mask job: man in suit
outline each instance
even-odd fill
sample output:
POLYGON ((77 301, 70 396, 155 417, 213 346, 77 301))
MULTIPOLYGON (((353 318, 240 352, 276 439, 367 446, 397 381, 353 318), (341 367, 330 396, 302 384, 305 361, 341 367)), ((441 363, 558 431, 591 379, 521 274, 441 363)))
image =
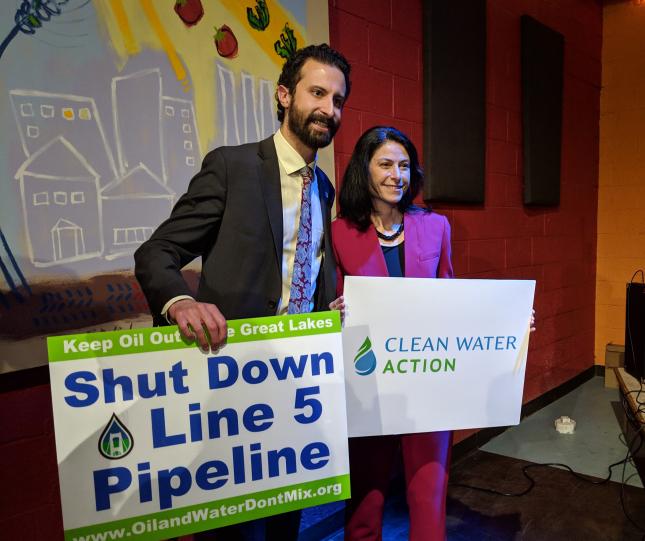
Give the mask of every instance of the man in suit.
MULTIPOLYGON (((226 339, 226 320, 326 309, 335 297, 335 265, 330 236, 330 222, 334 191, 329 179, 316 165, 317 150, 328 145, 339 127, 343 105, 350 92, 349 65, 343 56, 323 43, 301 49, 285 63, 278 81, 276 95, 280 128, 273 136, 257 143, 215 149, 205 156, 201 171, 191 180, 187 193, 180 198, 169 217, 135 253, 135 273, 147 299, 156 324, 176 323, 184 336, 197 341, 203 351, 218 349, 226 339), (180 269, 198 256, 202 256, 202 270, 197 294, 193 295, 181 274, 180 269)), ((292 512, 266 519, 266 541, 297 540, 300 512, 292 512)), ((263 539, 264 525, 250 524, 216 530, 214 538, 207 532, 196 539, 263 539)))

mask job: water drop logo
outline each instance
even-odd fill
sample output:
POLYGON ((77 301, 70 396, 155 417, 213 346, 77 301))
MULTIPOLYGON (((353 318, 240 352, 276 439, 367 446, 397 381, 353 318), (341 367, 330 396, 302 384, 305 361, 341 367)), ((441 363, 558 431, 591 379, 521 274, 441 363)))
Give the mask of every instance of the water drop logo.
POLYGON ((372 345, 369 337, 368 336, 360 347, 354 360, 355 370, 358 375, 366 376, 374 372, 377 362, 375 355, 371 349, 372 345))
POLYGON ((134 442, 132 435, 125 425, 121 422, 114 413, 103 431, 99 439, 99 451, 101 455, 108 459, 119 459, 128 455, 132 450, 134 442))

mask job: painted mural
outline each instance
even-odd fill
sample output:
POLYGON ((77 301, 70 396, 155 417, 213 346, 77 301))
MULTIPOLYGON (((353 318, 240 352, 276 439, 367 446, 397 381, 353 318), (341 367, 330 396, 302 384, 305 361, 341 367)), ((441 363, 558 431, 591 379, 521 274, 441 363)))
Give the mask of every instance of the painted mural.
MULTIPOLYGON (((3 0, 0 21, 0 269, 0 373, 46 363, 45 337, 54 334, 149 325, 146 302, 133 276, 133 252, 167 216, 210 148, 258 141, 279 128, 275 112, 275 82, 283 63, 299 46, 328 40, 327 2, 315 0, 3 0)), ((188 281, 196 281, 197 265, 187 270, 188 281)), ((329 152, 322 161, 329 163, 329 152)))

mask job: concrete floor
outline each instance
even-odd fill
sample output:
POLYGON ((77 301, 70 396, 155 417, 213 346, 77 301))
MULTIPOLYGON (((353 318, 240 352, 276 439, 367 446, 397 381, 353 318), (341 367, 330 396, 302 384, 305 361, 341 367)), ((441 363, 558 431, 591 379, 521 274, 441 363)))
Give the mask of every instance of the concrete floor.
MULTIPOLYGON (((483 446, 481 450, 453 465, 450 478, 464 483, 516 492, 527 484, 520 471, 526 463, 558 462, 566 464, 579 473, 601 478, 606 478, 608 465, 626 458, 626 449, 619 422, 620 406, 618 390, 604 388, 604 378, 594 377, 567 395, 526 418, 517 426, 510 428, 483 446), (569 435, 558 434, 554 427, 554 419, 566 415, 576 421, 576 432, 569 435)), ((528 495, 518 498, 504 498, 462 488, 450 488, 448 500, 448 541, 465 541, 471 539, 543 539, 546 532, 552 540, 591 539, 639 539, 641 534, 624 517, 619 500, 622 465, 613 469, 612 482, 597 486, 579 480, 557 468, 534 469, 537 487, 528 495), (562 530, 562 537, 554 524, 564 516, 570 525, 562 530), (548 521, 541 523, 542 517, 549 517, 548 521), (593 534, 597 529, 600 533, 598 538, 593 534)), ((303 511, 300 541, 342 541, 343 502, 338 502, 303 511)), ((400 487, 394 488, 386 506, 383 534, 384 541, 406 541, 408 534, 408 519, 405 499, 400 487)), ((645 523, 645 494, 642 483, 633 466, 629 463, 623 475, 630 486, 625 489, 637 511, 636 518, 645 523)))
MULTIPOLYGON (((480 450, 537 463, 553 462, 566 464, 579 473, 604 478, 608 475, 608 466, 625 458, 627 450, 617 416, 617 410, 621 408, 618 389, 605 389, 603 377, 595 377, 580 386, 572 392, 526 418, 518 425, 509 429, 483 446, 480 450), (575 434, 560 434, 555 430, 554 420, 562 416, 567 416, 576 421, 575 434)), ((627 484, 642 488, 643 485, 633 465, 629 463, 626 468, 625 477, 627 484)), ((612 469, 612 481, 620 482, 622 477, 622 465, 612 469)))

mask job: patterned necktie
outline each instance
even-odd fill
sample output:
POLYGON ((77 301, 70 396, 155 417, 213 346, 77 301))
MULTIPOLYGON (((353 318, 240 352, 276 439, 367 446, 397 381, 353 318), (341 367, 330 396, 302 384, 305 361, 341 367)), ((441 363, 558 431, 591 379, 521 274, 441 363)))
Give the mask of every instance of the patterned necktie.
POLYGON ((289 304, 287 312, 289 314, 310 312, 311 294, 311 276, 312 242, 311 192, 311 183, 313 179, 313 172, 308 166, 301 170, 302 182, 301 211, 294 262, 289 304))

